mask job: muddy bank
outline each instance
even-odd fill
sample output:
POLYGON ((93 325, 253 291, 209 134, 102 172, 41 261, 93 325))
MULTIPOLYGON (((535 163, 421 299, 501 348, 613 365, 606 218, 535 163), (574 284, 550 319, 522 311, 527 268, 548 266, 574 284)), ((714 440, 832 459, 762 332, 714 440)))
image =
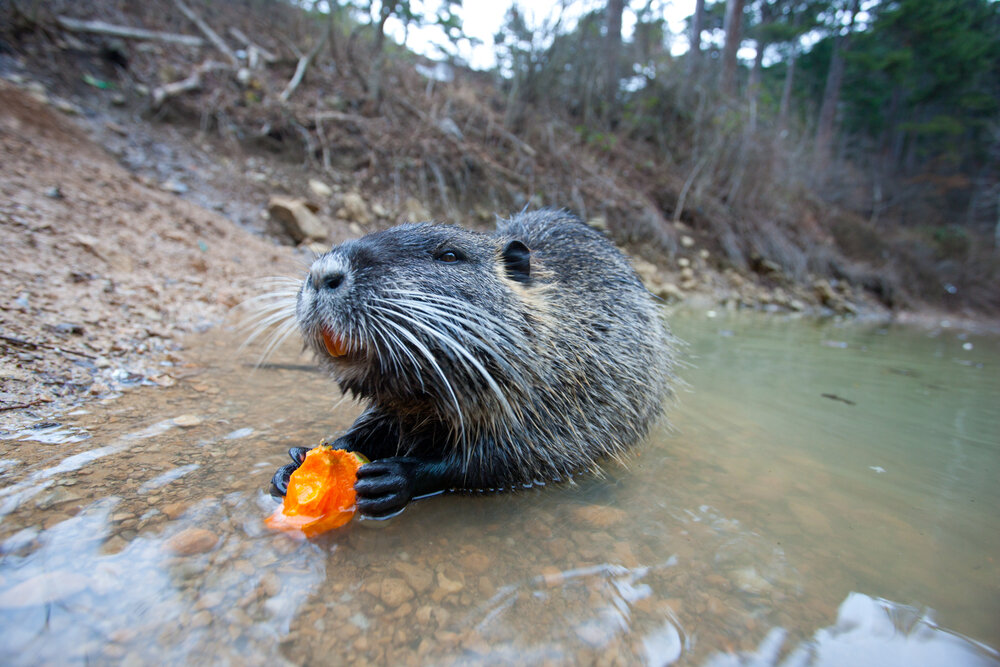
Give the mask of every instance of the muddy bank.
POLYGON ((242 230, 224 217, 153 186, 122 168, 61 112, 8 84, 0 81, 0 151, 4 166, 0 173, 0 305, 0 419, 37 416, 83 396, 105 397, 136 383, 171 384, 184 361, 182 336, 218 323, 234 305, 259 290, 254 286, 261 276, 295 274, 302 263, 291 250, 242 230))

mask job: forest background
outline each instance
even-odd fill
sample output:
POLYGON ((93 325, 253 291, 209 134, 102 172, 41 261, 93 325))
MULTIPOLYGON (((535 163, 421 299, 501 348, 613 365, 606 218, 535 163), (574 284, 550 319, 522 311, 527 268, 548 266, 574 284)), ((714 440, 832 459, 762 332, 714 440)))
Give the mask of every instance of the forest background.
POLYGON ((800 309, 810 299, 836 312, 851 312, 859 298, 892 309, 929 307, 975 315, 1000 313, 1000 4, 988 0, 698 0, 682 34, 670 33, 666 0, 565 2, 540 22, 514 2, 493 37, 495 67, 477 72, 461 60, 459 45, 468 42, 461 19, 477 9, 475 2, 218 0, 186 4, 179 0, 70 2, 66 0, 11 0, 3 10, 0 51, 16 54, 72 89, 111 95, 152 123, 183 123, 274 161, 299 164, 333 182, 337 192, 360 192, 371 215, 355 216, 368 229, 423 215, 471 226, 489 226, 493 215, 532 206, 566 206, 648 263, 664 298, 681 298, 708 282, 760 286, 767 292, 724 297, 726 304, 800 309), (410 51, 386 32, 395 23, 409 30, 432 25, 441 31, 440 54, 433 60, 410 51))

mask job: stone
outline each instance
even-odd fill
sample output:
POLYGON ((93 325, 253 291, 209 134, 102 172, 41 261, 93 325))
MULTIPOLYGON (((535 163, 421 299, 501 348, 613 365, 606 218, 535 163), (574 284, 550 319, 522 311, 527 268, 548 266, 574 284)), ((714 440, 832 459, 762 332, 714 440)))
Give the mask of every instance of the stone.
POLYGON ((389 217, 390 213, 386 207, 379 202, 374 202, 371 207, 372 212, 376 217, 381 218, 385 218, 389 217))
POLYGON ((470 573, 478 575, 483 574, 490 569, 491 561, 489 557, 481 552, 476 551, 468 553, 461 557, 460 562, 464 570, 470 573))
POLYGON ((644 283, 648 285, 656 281, 658 270, 655 265, 641 258, 633 257, 632 260, 632 264, 636 272, 643 281, 644 283))
POLYGON ((161 510, 171 521, 181 516, 186 511, 188 504, 184 502, 175 502, 164 505, 161 510))
POLYGON ((667 301, 682 301, 686 295, 684 293, 676 284, 669 282, 659 283, 652 286, 651 290, 653 294, 667 301))
POLYGON ((437 592, 447 595, 459 592, 464 589, 464 583, 461 579, 461 575, 451 577, 456 573, 446 573, 443 569, 437 572, 437 579, 438 587, 437 592))
POLYGON ((203 423, 203 419, 195 415, 185 414, 186 415, 181 415, 173 419, 174 424, 182 428, 191 428, 199 425, 203 423))
POLYGON ((571 516, 575 522, 598 528, 607 528, 622 522, 626 520, 628 515, 624 510, 602 505, 592 504, 575 507, 571 512, 571 516))
POLYGON ((402 217, 404 222, 417 222, 430 220, 431 216, 427 209, 420 201, 412 197, 408 197, 405 201, 402 208, 402 217))
POLYGON ((279 196, 272 196, 268 205, 268 211, 271 217, 279 222, 290 236, 298 243, 307 240, 326 240, 328 232, 316 214, 316 208, 305 200, 279 196))
POLYGON ((43 493, 35 500, 35 507, 41 510, 45 510, 50 509, 56 506, 81 500, 82 496, 78 493, 62 486, 58 486, 43 493))
POLYGON ((682 268, 680 274, 682 281, 688 281, 693 280, 695 275, 693 270, 690 266, 682 268))
POLYGON ((365 226, 373 220, 367 203, 361 195, 355 191, 351 191, 344 194, 341 202, 341 206, 337 212, 337 217, 341 218, 350 222, 355 222, 365 226))
POLYGON ((175 179, 169 179, 159 184, 162 190, 176 194, 185 194, 189 189, 187 185, 175 179))
POLYGON ((394 562, 393 568, 402 575, 410 587, 419 593, 421 593, 429 589, 433 583, 433 574, 429 569, 422 567, 403 561, 394 562))
POLYGON ((813 289, 816 296, 822 304, 826 305, 839 299, 837 295, 828 281, 824 279, 820 279, 813 283, 813 289))
POLYGON ((313 178, 308 180, 308 186, 311 192, 322 199, 329 199, 333 193, 332 187, 321 181, 313 178))
POLYGON ((389 608, 394 609, 415 596, 414 591, 402 578, 389 577, 382 580, 379 586, 378 596, 383 603, 389 608))
POLYGON ((680 242, 683 248, 690 248, 694 246, 695 242, 693 238, 686 235, 681 235, 680 242))
POLYGON ((192 615, 189 627, 196 628, 204 627, 210 624, 213 618, 211 613, 207 610, 203 610, 192 615))
POLYGON ((218 541, 218 536, 211 531, 201 528, 190 528, 181 531, 170 538, 165 542, 165 547, 168 552, 180 556, 190 556, 205 553, 213 549, 218 541))
POLYGON ((546 587, 553 588, 561 586, 564 583, 565 577, 562 571, 557 567, 553 565, 549 565, 542 568, 540 575, 542 580, 546 587))
POLYGON ((735 587, 745 592, 756 595, 760 595, 764 593, 773 586, 758 573, 754 567, 747 567, 735 570, 730 573, 730 580, 735 587))
POLYGON ((82 110, 78 106, 67 100, 60 98, 56 98, 52 100, 52 105, 58 110, 68 115, 83 115, 82 110))
POLYGON ((602 232, 608 232, 607 219, 603 216, 597 216, 586 221, 587 225, 602 232))

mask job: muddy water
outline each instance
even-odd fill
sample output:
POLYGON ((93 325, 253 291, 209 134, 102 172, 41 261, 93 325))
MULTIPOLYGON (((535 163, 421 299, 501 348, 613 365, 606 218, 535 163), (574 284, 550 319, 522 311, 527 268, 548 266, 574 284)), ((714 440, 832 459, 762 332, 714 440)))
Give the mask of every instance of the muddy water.
POLYGON ((264 487, 289 446, 310 444, 347 426, 357 413, 290 345, 271 359, 272 365, 251 373, 252 353, 236 354, 232 331, 193 341, 197 362, 168 370, 179 382, 167 389, 141 389, 48 423, 0 433, 0 648, 10 664, 424 664, 998 664, 1000 623, 1000 340, 948 330, 928 331, 754 317, 715 318, 678 312, 674 328, 689 344, 684 375, 690 386, 672 410, 674 430, 657 429, 627 467, 608 467, 605 476, 501 497, 442 496, 418 502, 389 522, 359 522, 308 543, 268 532, 261 522, 274 506, 264 487))

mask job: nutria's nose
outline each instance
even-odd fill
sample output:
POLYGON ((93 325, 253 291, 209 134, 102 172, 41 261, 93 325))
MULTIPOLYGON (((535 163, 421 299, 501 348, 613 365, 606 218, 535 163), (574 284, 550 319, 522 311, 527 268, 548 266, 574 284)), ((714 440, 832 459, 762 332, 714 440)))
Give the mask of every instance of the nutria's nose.
POLYGON ((348 267, 346 261, 336 253, 330 253, 317 259, 311 267, 309 276, 312 287, 318 291, 328 290, 333 291, 341 287, 346 280, 348 267))
POLYGON ((335 290, 343 283, 345 275, 341 272, 335 272, 320 277, 318 281, 319 289, 326 289, 335 290))

